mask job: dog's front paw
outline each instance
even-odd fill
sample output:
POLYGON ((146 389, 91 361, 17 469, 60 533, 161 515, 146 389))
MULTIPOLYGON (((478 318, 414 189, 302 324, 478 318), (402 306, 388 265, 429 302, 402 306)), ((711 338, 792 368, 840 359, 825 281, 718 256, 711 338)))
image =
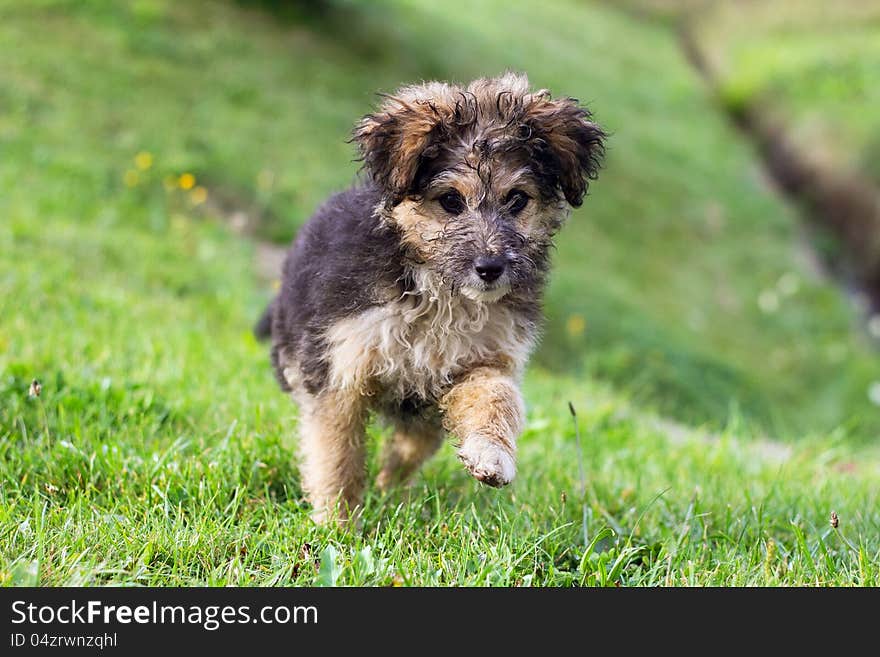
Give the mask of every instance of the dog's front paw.
POLYGON ((481 482, 494 487, 500 487, 509 484, 515 476, 515 461, 511 450, 497 440, 478 435, 472 435, 463 441, 462 445, 458 452, 458 457, 472 475, 481 482))

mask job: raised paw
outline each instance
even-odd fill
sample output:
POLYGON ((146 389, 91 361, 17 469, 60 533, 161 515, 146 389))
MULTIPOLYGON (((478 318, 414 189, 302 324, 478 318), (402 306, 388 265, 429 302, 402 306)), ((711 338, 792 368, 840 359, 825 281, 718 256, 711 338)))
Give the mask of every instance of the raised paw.
POLYGON ((510 449, 498 441, 478 435, 472 435, 465 440, 458 452, 458 457, 464 464, 472 476, 483 483, 495 487, 505 486, 511 482, 515 475, 515 461, 510 449))

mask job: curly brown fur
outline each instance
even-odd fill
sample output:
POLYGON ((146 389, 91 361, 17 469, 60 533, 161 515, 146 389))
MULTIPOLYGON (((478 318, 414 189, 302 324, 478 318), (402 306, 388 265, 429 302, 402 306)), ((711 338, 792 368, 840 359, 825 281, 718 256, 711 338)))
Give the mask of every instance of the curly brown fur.
POLYGON ((378 482, 384 488, 406 477, 436 450, 446 429, 459 440, 459 458, 476 478, 495 487, 509 483, 514 477, 516 440, 525 420, 518 382, 537 339, 552 240, 572 206, 579 206, 599 167, 605 135, 574 98, 552 99, 547 91, 530 92, 525 75, 507 74, 459 86, 436 81, 402 88, 356 125, 353 138, 360 150, 369 181, 330 198, 301 230, 286 259, 280 292, 258 324, 258 332, 272 334, 272 362, 281 385, 301 406, 302 477, 317 519, 350 517, 361 502, 364 478, 364 424, 371 410, 388 418, 396 426, 378 482))

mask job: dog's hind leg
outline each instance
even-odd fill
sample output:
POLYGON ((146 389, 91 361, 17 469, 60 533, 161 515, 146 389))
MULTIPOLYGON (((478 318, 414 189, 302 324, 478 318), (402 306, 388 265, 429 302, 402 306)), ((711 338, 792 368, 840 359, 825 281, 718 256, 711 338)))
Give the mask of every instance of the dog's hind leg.
POLYGON ((365 430, 366 408, 363 398, 355 392, 327 390, 318 395, 300 399, 300 430, 301 474, 304 488, 313 507, 312 518, 321 524, 334 516, 341 523, 355 516, 361 503, 365 479, 365 430))
POLYGON ((433 455, 441 444, 444 436, 443 428, 438 423, 420 419, 395 419, 395 432, 385 446, 382 465, 376 483, 379 489, 386 491, 396 484, 406 481, 426 459, 433 455))

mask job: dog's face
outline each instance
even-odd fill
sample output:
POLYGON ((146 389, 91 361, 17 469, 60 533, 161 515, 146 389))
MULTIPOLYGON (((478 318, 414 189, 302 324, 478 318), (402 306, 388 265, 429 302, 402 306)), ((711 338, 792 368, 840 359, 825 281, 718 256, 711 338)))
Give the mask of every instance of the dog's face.
POLYGON ((434 281, 474 300, 495 302, 514 289, 533 290, 543 282, 552 238, 561 225, 569 205, 579 206, 587 189, 587 181, 595 176, 603 146, 604 131, 589 120, 589 113, 571 98, 552 100, 546 91, 530 92, 526 77, 510 74, 498 78, 477 80, 464 88, 436 82, 404 88, 387 98, 381 110, 362 119, 354 134, 371 177, 384 190, 380 216, 396 227, 412 261, 434 281))

